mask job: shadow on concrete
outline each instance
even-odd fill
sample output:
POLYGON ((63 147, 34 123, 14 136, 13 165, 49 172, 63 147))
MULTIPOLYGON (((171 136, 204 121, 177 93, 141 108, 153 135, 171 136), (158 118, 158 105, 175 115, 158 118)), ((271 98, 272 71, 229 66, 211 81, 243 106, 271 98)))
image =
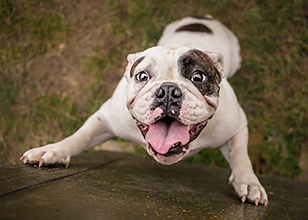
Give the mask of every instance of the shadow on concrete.
POLYGON ((40 168, 27 165, 21 165, 0 167, 0 219, 281 219, 308 219, 308 183, 281 178, 261 176, 259 177, 269 195, 270 206, 256 206, 248 203, 242 204, 235 194, 232 186, 227 183, 231 171, 227 169, 191 164, 180 163, 170 166, 159 165, 150 158, 144 158, 127 154, 107 152, 88 152, 72 159, 70 167, 66 169, 60 166, 49 168, 40 168))

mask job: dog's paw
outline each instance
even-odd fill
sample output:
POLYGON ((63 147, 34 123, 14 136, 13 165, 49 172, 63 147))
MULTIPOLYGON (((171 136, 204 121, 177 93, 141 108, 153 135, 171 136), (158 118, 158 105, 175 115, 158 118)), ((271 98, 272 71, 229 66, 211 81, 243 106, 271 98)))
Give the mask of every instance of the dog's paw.
POLYGON ((63 164, 67 166, 65 167, 68 167, 70 160, 70 156, 68 156, 66 152, 63 150, 63 146, 59 143, 55 144, 53 144, 47 145, 43 147, 36 148, 26 151, 20 159, 21 160, 26 164, 26 163, 34 165, 38 165, 39 167, 44 166, 51 166, 55 164, 63 164))
POLYGON ((256 205, 261 204, 265 205, 266 207, 269 203, 267 194, 264 188, 260 183, 258 179, 254 173, 247 175, 239 174, 235 174, 233 171, 229 179, 229 183, 232 184, 237 194, 240 198, 243 203, 247 200, 248 202, 253 203, 256 205))

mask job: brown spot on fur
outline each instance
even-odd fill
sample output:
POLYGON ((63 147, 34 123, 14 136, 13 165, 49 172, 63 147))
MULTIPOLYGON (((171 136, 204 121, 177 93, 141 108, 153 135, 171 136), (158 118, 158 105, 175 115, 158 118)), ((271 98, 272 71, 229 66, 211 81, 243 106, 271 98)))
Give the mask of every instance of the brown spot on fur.
POLYGON ((179 28, 174 32, 178 32, 183 31, 195 32, 199 32, 208 33, 212 34, 213 33, 211 29, 210 29, 206 26, 203 24, 198 23, 194 23, 192 24, 186 25, 179 28))
POLYGON ((219 85, 221 81, 221 77, 214 65, 214 64, 208 55, 199 50, 193 49, 186 53, 181 56, 178 61, 178 65, 182 75, 186 78, 190 80, 192 76, 195 71, 200 71, 205 74, 207 79, 203 82, 192 82, 204 96, 210 95, 213 96, 218 96, 220 88, 219 85))
POLYGON ((145 57, 144 56, 139 58, 138 58, 133 64, 130 71, 130 76, 132 77, 136 67, 137 67, 137 65, 143 61, 145 57))

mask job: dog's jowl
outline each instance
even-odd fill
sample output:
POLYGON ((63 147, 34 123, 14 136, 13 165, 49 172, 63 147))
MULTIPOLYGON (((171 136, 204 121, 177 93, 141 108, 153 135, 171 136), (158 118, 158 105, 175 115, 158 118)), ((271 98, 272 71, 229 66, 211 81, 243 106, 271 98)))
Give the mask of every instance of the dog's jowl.
POLYGON ((239 69, 241 60, 238 39, 231 31, 218 21, 209 16, 187 17, 169 24, 165 29, 157 45, 144 51, 128 55, 128 63, 123 77, 119 83, 112 97, 102 105, 100 109, 91 116, 87 120, 74 134, 56 143, 32 149, 24 153, 21 159, 24 163, 37 164, 44 166, 60 163, 68 165, 71 157, 115 137, 132 140, 142 145, 157 162, 164 164, 173 164, 206 148, 218 147, 228 162, 232 170, 229 181, 243 202, 247 201, 251 203, 268 205, 268 198, 265 190, 254 173, 247 151, 248 135, 247 122, 245 114, 238 102, 234 92, 227 80, 239 69))

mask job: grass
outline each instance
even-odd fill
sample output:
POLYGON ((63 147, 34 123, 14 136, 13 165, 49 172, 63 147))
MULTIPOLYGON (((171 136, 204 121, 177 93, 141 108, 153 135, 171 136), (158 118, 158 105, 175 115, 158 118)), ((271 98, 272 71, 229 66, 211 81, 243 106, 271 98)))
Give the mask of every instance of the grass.
POLYGON ((262 33, 262 36, 247 30, 249 41, 243 41, 242 48, 242 54, 244 58, 243 67, 235 78, 231 80, 235 87, 238 94, 239 100, 249 117, 250 130, 256 130, 261 131, 264 136, 264 141, 262 144, 262 154, 261 159, 264 164, 262 169, 264 173, 293 177, 298 176, 301 170, 298 164, 301 151, 308 144, 306 135, 308 130, 307 117, 307 82, 307 46, 306 41, 308 34, 306 27, 307 25, 307 16, 305 19, 304 8, 308 8, 302 1, 278 2, 270 2, 261 2, 253 7, 258 9, 259 15, 252 22, 256 24, 255 28, 258 33, 262 33), (247 104, 245 100, 250 100, 247 104))
MULTIPOLYGON (((236 91, 240 103, 248 116, 250 133, 253 140, 255 134, 260 134, 252 156, 253 165, 259 173, 297 178, 308 168, 300 167, 301 154, 308 145, 308 106, 308 64, 308 28, 308 3, 302 0, 284 1, 269 0, 249 1, 224 0, 220 1, 202 0, 170 1, 154 0, 149 2, 139 0, 123 1, 109 0, 106 17, 108 24, 104 30, 106 35, 112 37, 111 43, 98 46, 82 60, 81 68, 87 75, 95 78, 94 83, 84 91, 90 97, 85 110, 80 110, 74 100, 46 91, 34 97, 23 97, 21 92, 27 90, 36 90, 35 86, 30 83, 26 84, 27 88, 23 88, 25 76, 25 64, 31 60, 45 55, 56 48, 59 43, 69 41, 70 24, 64 24, 65 14, 57 10, 53 10, 53 4, 48 1, 34 1, 18 4, 13 1, 1 1, 1 28, 0 85, 0 154, 3 159, 8 155, 7 151, 17 143, 25 144, 25 148, 30 147, 26 142, 29 138, 24 131, 40 136, 40 143, 57 141, 59 130, 63 131, 62 136, 72 133, 84 120, 87 112, 94 112, 102 101, 109 97, 100 87, 110 75, 116 73, 120 77, 126 65, 126 57, 128 53, 140 51, 156 44, 166 24, 187 15, 201 15, 209 13, 229 27, 239 38, 242 49, 241 53, 243 58, 242 67, 230 81, 236 91), (61 106, 61 112, 54 110, 61 106)), ((186 161, 226 167, 228 166, 217 149, 206 149, 186 161)))
MULTIPOLYGON (((49 132, 54 133, 58 130, 62 130, 67 134, 72 133, 72 127, 76 126, 75 121, 82 121, 78 118, 73 116, 76 112, 74 107, 74 103, 67 98, 62 98, 54 94, 47 93, 43 94, 36 94, 36 90, 35 85, 31 81, 27 83, 26 78, 27 72, 25 71, 27 63, 43 56, 65 38, 66 27, 62 22, 61 13, 47 9, 54 6, 48 1, 37 1, 21 2, 5 0, 0 2, 0 27, 1 31, 0 36, 0 115, 0 163, 16 163, 10 156, 16 146, 24 143, 26 148, 31 147, 25 142, 27 135, 35 133, 37 137, 40 133, 49 132), (55 111, 55 107, 62 108, 62 112, 55 111), (60 119, 59 124, 53 120, 55 118, 60 119), (64 115, 71 115, 68 117, 60 117, 64 115), (30 94, 35 96, 28 96, 24 94, 30 94), (63 118, 69 119, 66 121, 61 119, 63 118), (45 126, 41 126, 44 122, 45 126), (46 126, 47 122, 50 126, 46 126)), ((45 144, 55 140, 48 138, 40 138, 40 144, 45 144)))

